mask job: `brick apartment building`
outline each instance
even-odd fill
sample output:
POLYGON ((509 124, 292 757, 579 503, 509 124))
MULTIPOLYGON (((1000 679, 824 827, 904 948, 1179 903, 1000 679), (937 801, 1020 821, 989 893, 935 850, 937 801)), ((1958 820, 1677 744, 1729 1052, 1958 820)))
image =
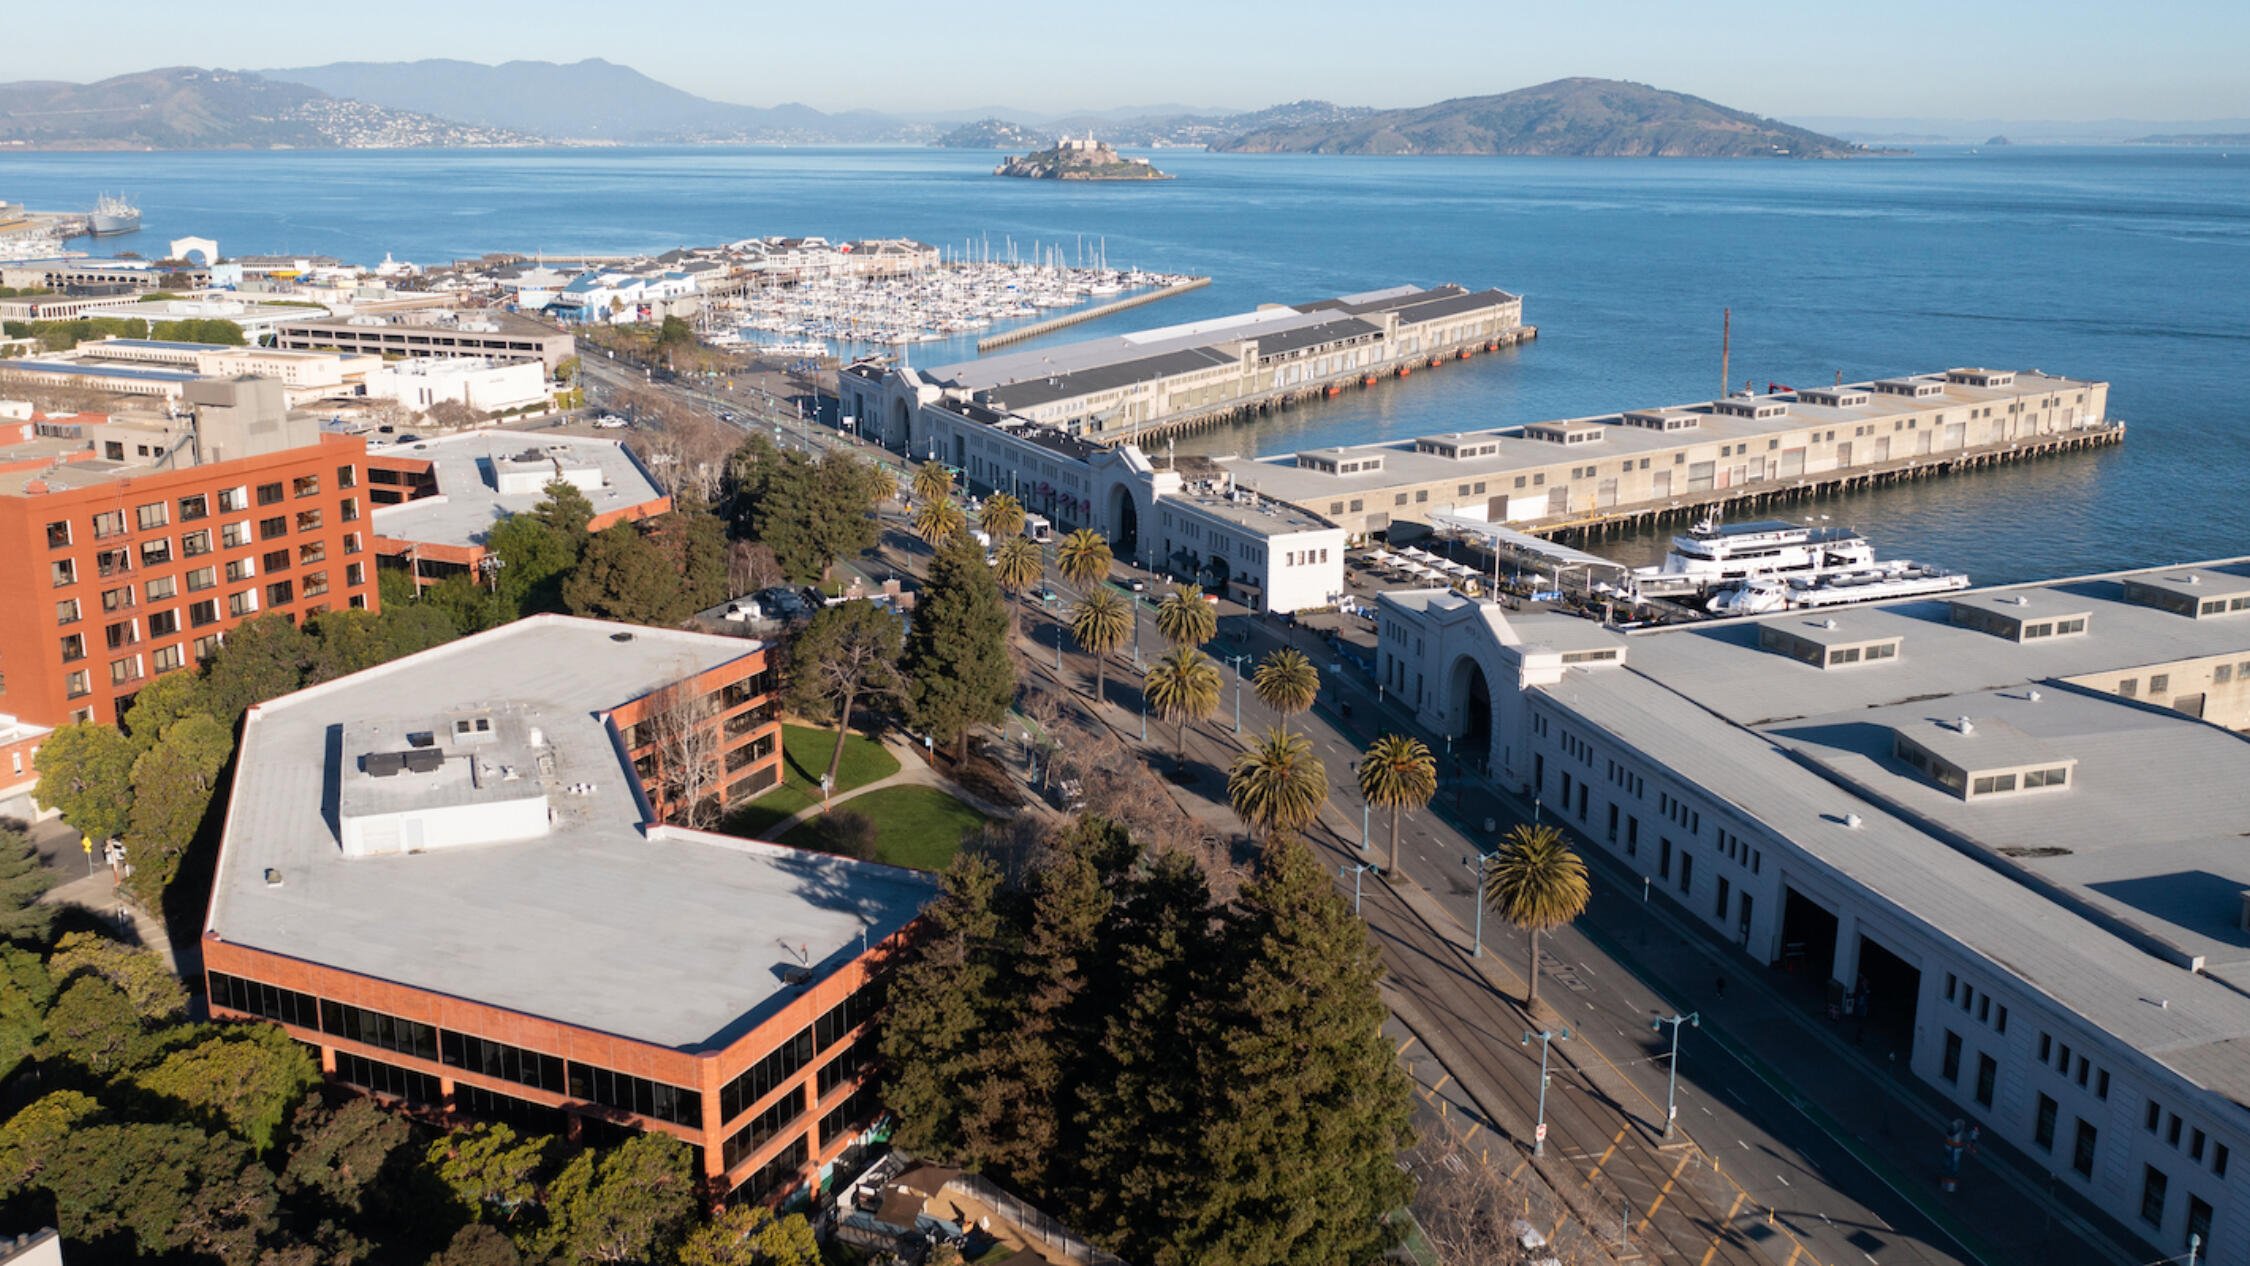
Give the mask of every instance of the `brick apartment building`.
POLYGON ((667 761, 713 761, 705 784, 728 803, 773 785, 780 765, 772 673, 757 641, 538 615, 257 706, 247 716, 202 947, 214 1015, 270 1018, 318 1050, 328 1076, 434 1116, 506 1120, 528 1131, 602 1142, 631 1129, 667 1132, 689 1143, 714 1197, 777 1200, 803 1188, 863 1139, 880 1112, 866 1087, 872 1050, 863 1026, 877 1002, 880 970, 935 888, 929 875, 669 825, 667 761))
POLYGON ((228 630, 254 616, 276 612, 297 620, 329 608, 372 607, 376 600, 364 490, 364 444, 356 438, 322 435, 313 421, 289 417, 278 381, 248 380, 195 382, 188 391, 194 421, 85 415, 11 423, 0 431, 0 590, 11 598, 0 606, 0 712, 29 725, 51 727, 78 721, 114 722, 133 693, 160 674, 189 666, 213 653, 228 630))

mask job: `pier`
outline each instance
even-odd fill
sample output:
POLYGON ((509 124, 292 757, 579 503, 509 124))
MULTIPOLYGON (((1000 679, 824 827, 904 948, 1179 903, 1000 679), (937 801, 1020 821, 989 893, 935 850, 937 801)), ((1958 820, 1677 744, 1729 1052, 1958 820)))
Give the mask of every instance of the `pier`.
POLYGON ((1016 327, 978 340, 976 348, 979 354, 1032 339, 1085 322, 1091 321, 1209 286, 1212 279, 1206 275, 1187 279, 1161 288, 1016 327))

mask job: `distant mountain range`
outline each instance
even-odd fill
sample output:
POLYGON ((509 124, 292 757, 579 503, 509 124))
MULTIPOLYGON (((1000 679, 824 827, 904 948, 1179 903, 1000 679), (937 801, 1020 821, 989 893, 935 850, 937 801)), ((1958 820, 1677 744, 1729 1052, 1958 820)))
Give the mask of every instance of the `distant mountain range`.
POLYGON ((419 111, 476 124, 527 132, 557 140, 627 143, 796 143, 892 141, 925 138, 936 129, 869 112, 828 113, 795 103, 758 107, 712 101, 662 83, 631 68, 595 58, 567 65, 541 61, 514 61, 495 66, 454 60, 377 63, 353 62, 259 72, 267 77, 394 109, 419 111))
POLYGON ((1305 100, 1248 112, 1173 112, 1081 114, 1050 117, 1032 126, 992 116, 942 134, 932 144, 948 148, 997 149, 1039 148, 1052 145, 1058 137, 1094 133, 1100 140, 1129 147, 1215 147, 1236 136, 1265 129, 1337 125, 1377 113, 1369 107, 1340 107, 1327 101, 1305 100))
POLYGON ((2201 147, 2250 148, 2250 132, 2232 132, 2228 133, 2188 133, 2156 134, 2135 138, 2131 143, 2138 144, 2201 147))
POLYGON ((44 149, 372 148, 525 144, 536 137, 507 128, 467 125, 420 112, 337 98, 312 88, 233 71, 180 67, 120 76, 85 85, 39 80, 0 84, 0 147, 44 149))
POLYGON ((2068 120, 2015 120, 1927 117, 1836 116, 1804 116, 1791 120, 1799 125, 1850 140, 1868 143, 1977 145, 1989 137, 2003 134, 2015 145, 2067 145, 2140 143, 2152 136, 2210 135, 2250 132, 2250 119, 2170 120, 2130 119, 2068 120))
POLYGON ((1831 158, 1868 153, 1863 146, 1723 106, 1701 98, 1623 81, 1574 77, 1497 95, 1455 99, 1422 108, 1373 112, 1338 121, 1279 126, 1250 131, 1213 146, 1221 151, 1383 155, 1445 154, 1646 157, 1768 157, 1831 158))

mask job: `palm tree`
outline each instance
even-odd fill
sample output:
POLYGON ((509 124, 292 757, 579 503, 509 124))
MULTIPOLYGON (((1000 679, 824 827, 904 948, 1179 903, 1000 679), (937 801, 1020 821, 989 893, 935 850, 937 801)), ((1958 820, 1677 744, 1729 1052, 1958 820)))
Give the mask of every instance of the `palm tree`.
POLYGON ((1189 723, 1207 718, 1217 709, 1222 685, 1220 675, 1213 661, 1193 647, 1178 647, 1152 666, 1144 676, 1144 695, 1149 706, 1161 719, 1177 721, 1176 765, 1184 766, 1185 731, 1189 723))
POLYGON ((1197 646, 1210 640, 1216 633, 1216 615, 1212 605, 1206 602, 1201 587, 1190 584, 1176 584, 1158 605, 1155 617, 1156 626, 1161 636, 1175 647, 1197 646))
POLYGON ((948 496, 941 496, 923 501, 915 510, 912 522, 914 531, 934 549, 964 531, 967 525, 966 513, 948 496))
POLYGON ((1126 599, 1114 589, 1106 586, 1091 590, 1073 609, 1071 615, 1071 632, 1076 641, 1093 656, 1096 673, 1095 699, 1098 704, 1105 699, 1106 657, 1122 645, 1130 635, 1133 617, 1126 599))
POLYGON ((1000 540, 996 548, 993 566, 995 580, 1002 589, 1013 595, 1031 587, 1038 582, 1044 571, 1044 554, 1037 544, 1020 535, 1010 535, 1000 540))
POLYGON ((1107 577, 1114 559, 1109 544, 1093 529, 1078 529, 1064 537, 1057 548, 1057 567, 1063 577, 1079 589, 1089 589, 1107 577))
POLYGON ((1419 808, 1429 803, 1437 791, 1437 768, 1431 752, 1424 742, 1407 735, 1382 735, 1373 742, 1357 768, 1361 793, 1369 804, 1387 807, 1390 812, 1390 851, 1385 875, 1396 876, 1400 863, 1399 845, 1401 811, 1407 807, 1419 808))
POLYGON ((1586 907, 1590 894, 1585 862, 1567 846, 1560 831, 1550 825, 1519 824, 1503 839, 1497 852, 1486 864, 1482 896, 1487 906, 1529 934, 1528 1008, 1536 1004, 1540 933, 1572 922, 1586 907))
POLYGON ((1253 687, 1259 699, 1283 717, 1285 729, 1287 718, 1310 708, 1317 697, 1319 686, 1319 671, 1308 658, 1294 648, 1281 648, 1266 657, 1260 664, 1253 677, 1253 687))
POLYGON ((1312 822, 1329 796, 1326 772, 1307 738, 1276 727, 1269 728, 1261 740, 1235 758, 1229 771, 1228 792, 1234 810, 1261 836, 1270 837, 1275 830, 1300 831, 1312 822))
POLYGON ((915 466, 911 482, 912 493, 918 503, 926 503, 949 497, 952 489, 953 475, 949 468, 933 459, 915 466))
POLYGON ((1020 502, 1012 494, 996 493, 985 501, 980 512, 980 526, 996 540, 1022 534, 1025 523, 1025 512, 1020 502))

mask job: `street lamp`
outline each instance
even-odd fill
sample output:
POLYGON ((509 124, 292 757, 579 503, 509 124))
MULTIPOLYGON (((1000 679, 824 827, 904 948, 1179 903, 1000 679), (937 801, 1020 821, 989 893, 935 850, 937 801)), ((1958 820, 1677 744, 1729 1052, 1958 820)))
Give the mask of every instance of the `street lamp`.
POLYGON ((1221 657, 1233 666, 1236 677, 1236 685, 1234 705, 1234 734, 1241 734, 1241 704, 1243 680, 1242 664, 1251 656, 1247 652, 1239 654, 1221 657))
POLYGON ((1549 1079, 1548 1066, 1550 1046, 1553 1041, 1569 1040, 1571 1033, 1567 1026, 1558 1030, 1543 1030, 1536 1033, 1526 1032, 1523 1036, 1521 1044, 1527 1046, 1535 1037, 1541 1042, 1541 1066, 1533 1152, 1534 1157, 1542 1156, 1547 1129, 1544 1114, 1544 1106, 1549 1079))
POLYGON ((1481 957, 1481 932, 1484 909, 1483 893, 1484 879, 1490 867, 1497 858, 1497 854, 1480 854, 1475 857, 1463 859, 1463 864, 1476 872, 1477 878, 1473 896, 1475 911, 1472 957, 1481 957))
POLYGON ((1352 874, 1354 885, 1354 897, 1353 910, 1356 918, 1360 914, 1361 906, 1363 874, 1376 867, 1374 863, 1351 864, 1347 862, 1339 865, 1339 877, 1347 873, 1352 874))
POLYGON ((1056 662, 1055 666, 1058 674, 1063 670, 1063 646, 1064 630, 1062 621, 1058 619, 1055 626, 1056 640, 1056 662))
POLYGON ((1681 1026, 1700 1027, 1699 1012, 1658 1018, 1652 1026, 1653 1031, 1661 1032, 1666 1024, 1672 1025, 1671 1055, 1669 1062, 1667 1098, 1667 1113, 1662 1136, 1668 1140, 1672 1135, 1677 1112, 1676 1099, 1678 1047, 1681 1026))

